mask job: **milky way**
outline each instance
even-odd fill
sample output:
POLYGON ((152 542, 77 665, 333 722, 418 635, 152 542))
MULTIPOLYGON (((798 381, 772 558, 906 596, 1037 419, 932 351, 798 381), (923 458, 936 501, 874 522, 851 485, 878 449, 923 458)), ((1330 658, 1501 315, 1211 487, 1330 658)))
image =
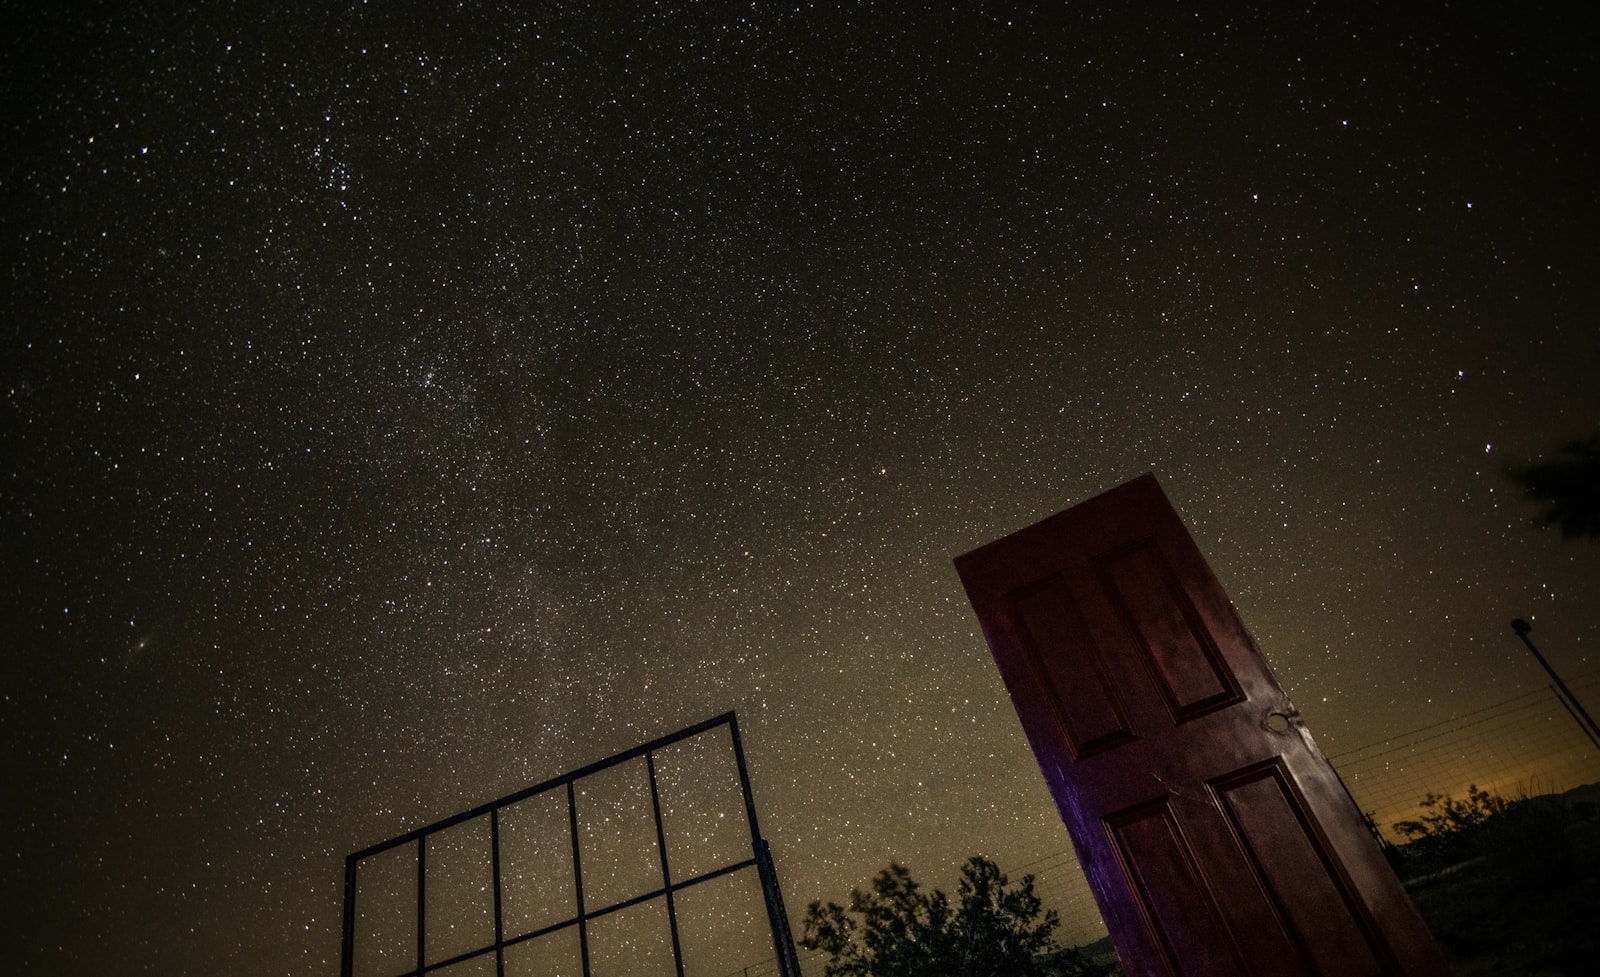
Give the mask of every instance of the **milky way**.
POLYGON ((1018 870, 1070 848, 950 565, 950 558, 1150 469, 1157 473, 1327 753, 1353 749, 1545 687, 1506 625, 1521 616, 1579 694, 1600 700, 1600 550, 1541 531, 1504 471, 1598 428, 1596 36, 1558 11, 1206 10, 1202 8, 930 11, 923 5, 573 4, 527 9, 372 3, 321 10, 6 12, 0 229, 6 255, 0 503, 3 548, 4 924, 13 965, 36 974, 330 974, 336 971, 345 854, 731 708, 740 716, 762 818, 793 913, 812 898, 839 899, 894 858, 945 889, 969 853, 1018 870))

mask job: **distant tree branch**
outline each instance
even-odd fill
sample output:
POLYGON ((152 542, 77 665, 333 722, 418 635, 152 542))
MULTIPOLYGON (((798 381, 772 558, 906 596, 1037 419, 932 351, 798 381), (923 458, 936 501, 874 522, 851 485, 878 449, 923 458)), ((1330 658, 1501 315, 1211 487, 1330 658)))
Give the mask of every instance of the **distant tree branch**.
POLYGON ((1540 525, 1556 525, 1566 539, 1600 538, 1600 432, 1586 440, 1570 441, 1562 444, 1555 457, 1511 470, 1508 477, 1521 486, 1528 497, 1544 505, 1545 510, 1539 519, 1540 525))
POLYGON ((802 947, 829 954, 824 977, 1097 977, 1110 969, 1095 965, 1077 951, 1058 946, 1052 937, 1060 918, 1054 911, 1045 911, 1028 875, 1013 889, 997 866, 980 856, 964 864, 954 904, 941 890, 923 891, 904 866, 894 864, 877 875, 869 892, 852 891, 848 909, 835 903, 811 902, 805 920, 802 947))

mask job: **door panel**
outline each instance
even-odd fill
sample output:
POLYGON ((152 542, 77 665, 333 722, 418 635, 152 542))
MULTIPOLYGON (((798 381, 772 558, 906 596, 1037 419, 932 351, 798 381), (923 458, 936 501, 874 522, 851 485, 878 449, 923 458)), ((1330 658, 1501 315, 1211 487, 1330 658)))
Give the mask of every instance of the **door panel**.
POLYGON ((1245 968, 1232 941, 1213 939, 1214 934, 1226 932, 1225 921, 1193 849, 1188 843, 1166 797, 1108 817, 1104 820, 1125 876, 1132 882, 1145 937, 1158 947, 1166 973, 1243 973, 1245 968))
POLYGON ((1316 973, 1354 977, 1374 977, 1384 972, 1370 949, 1371 934, 1364 932, 1348 886, 1314 828, 1301 820, 1307 806, 1295 793, 1288 772, 1275 762, 1226 777, 1212 785, 1270 903, 1278 908, 1300 951, 1310 958, 1316 973))
POLYGON ((1155 680, 1170 717, 1177 722, 1212 709, 1241 700, 1241 693, 1168 563, 1152 539, 1144 537, 1094 561, 1104 591, 1122 617, 1144 664, 1155 680))
POLYGON ((1028 665, 1042 681, 1038 688, 1051 698, 1051 715, 1061 727, 1064 741, 1078 758, 1130 741, 1133 735, 1109 673, 1105 655, 1088 630, 1060 576, 1053 576, 1015 595, 1014 607, 1028 665))
POLYGON ((1262 977, 1445 977, 1450 972, 1332 769, 1311 739, 1153 475, 1147 475, 956 560, 956 566, 1129 975, 1258 975, 1262 977))

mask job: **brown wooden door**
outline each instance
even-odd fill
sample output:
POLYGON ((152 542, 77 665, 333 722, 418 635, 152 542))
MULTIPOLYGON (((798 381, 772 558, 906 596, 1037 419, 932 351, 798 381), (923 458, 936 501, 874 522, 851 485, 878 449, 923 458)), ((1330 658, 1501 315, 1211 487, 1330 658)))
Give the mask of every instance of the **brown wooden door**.
POLYGON ((1154 476, 1146 475, 954 561, 1124 964, 1131 975, 1353 977, 1449 975, 1449 969, 1347 793, 1300 720, 1154 476))

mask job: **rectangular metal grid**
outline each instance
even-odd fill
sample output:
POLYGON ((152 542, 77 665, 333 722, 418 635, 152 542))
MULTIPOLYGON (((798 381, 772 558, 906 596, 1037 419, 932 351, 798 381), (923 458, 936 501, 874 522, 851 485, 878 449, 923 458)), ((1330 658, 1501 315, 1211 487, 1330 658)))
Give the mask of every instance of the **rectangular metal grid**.
POLYGON ((493 953, 496 977, 505 977, 505 949, 571 927, 577 927, 583 975, 590 976, 589 921, 659 898, 665 901, 676 975, 685 977, 675 901, 677 892, 752 867, 757 870, 769 922, 779 977, 800 977, 799 964, 767 843, 761 837, 744 753, 734 712, 728 712, 613 756, 351 854, 346 859, 341 977, 354 977, 357 867, 363 860, 410 844, 416 847, 416 956, 414 968, 401 972, 418 977, 493 953), (750 835, 751 857, 686 878, 674 879, 670 870, 654 755, 665 748, 725 725, 729 730, 750 835), (662 877, 659 888, 593 909, 585 905, 576 789, 575 784, 587 777, 642 757, 645 761, 662 877), (576 912, 568 918, 507 939, 502 910, 500 811, 527 798, 565 788, 570 835, 576 912), (493 918, 493 942, 431 963, 426 960, 427 868, 427 838, 484 815, 489 815, 493 918))

